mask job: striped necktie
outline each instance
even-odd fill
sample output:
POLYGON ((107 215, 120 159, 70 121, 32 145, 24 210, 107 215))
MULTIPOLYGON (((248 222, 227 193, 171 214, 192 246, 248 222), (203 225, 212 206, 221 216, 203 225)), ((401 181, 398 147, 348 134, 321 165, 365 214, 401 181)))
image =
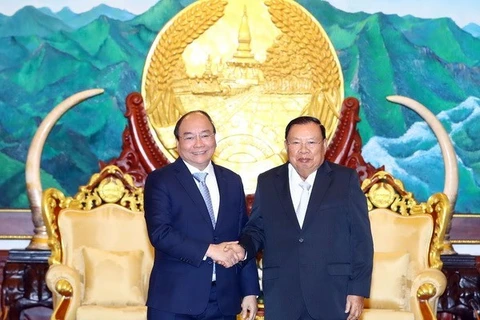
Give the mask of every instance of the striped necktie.
POLYGON ((194 174, 193 172, 193 176, 199 183, 199 189, 201 193, 207 208, 213 227, 215 228, 216 221, 215 219, 213 207, 211 198, 209 190, 206 184, 206 178, 208 174, 209 173, 203 172, 195 172, 194 174))
MULTIPOLYGON (((210 193, 205 181, 208 174, 209 173, 203 172, 196 172, 192 174, 194 175, 193 176, 199 183, 199 189, 201 193, 207 208, 212 224, 212 225, 214 229, 216 223, 210 193)), ((212 280, 216 280, 216 267, 214 262, 213 264, 213 273, 212 280)))

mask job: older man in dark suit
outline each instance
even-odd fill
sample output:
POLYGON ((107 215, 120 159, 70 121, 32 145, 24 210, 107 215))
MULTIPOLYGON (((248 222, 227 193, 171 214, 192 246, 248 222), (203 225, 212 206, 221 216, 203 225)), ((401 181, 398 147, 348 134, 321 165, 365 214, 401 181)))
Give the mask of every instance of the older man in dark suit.
POLYGON ((248 219, 246 212, 245 197, 240 176, 227 169, 212 163, 211 159, 216 148, 215 127, 209 115, 202 111, 192 111, 180 118, 174 130, 179 158, 175 162, 149 174, 145 186, 145 215, 149 237, 155 249, 155 260, 151 274, 147 304, 148 308, 147 314, 148 320, 235 320, 237 314, 241 311, 244 319, 252 320, 255 316, 257 309, 256 297, 259 293, 258 275, 254 259, 242 269, 237 265, 230 269, 224 268, 236 263, 235 253, 224 251, 225 243, 237 240, 241 231, 248 219))
POLYGON ((265 307, 265 319, 270 320, 314 320, 358 319, 363 309, 363 298, 369 296, 373 259, 373 245, 365 196, 360 188, 358 176, 354 170, 334 164, 324 160, 327 144, 324 127, 317 118, 302 116, 291 121, 286 128, 285 143, 289 162, 259 175, 251 217, 242 234, 239 245, 229 245, 241 258, 247 251, 247 259, 253 258, 259 250, 263 249, 263 284, 265 307))

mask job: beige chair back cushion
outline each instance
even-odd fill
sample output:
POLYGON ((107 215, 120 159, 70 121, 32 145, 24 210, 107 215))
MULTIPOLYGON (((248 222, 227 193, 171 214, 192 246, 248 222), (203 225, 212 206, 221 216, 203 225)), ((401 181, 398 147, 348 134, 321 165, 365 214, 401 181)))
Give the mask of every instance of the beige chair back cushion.
POLYGON ((410 255, 410 269, 415 275, 418 271, 429 267, 428 263, 430 242, 433 234, 433 218, 429 215, 425 214, 408 216, 402 216, 387 209, 373 209, 369 214, 371 225, 375 252, 408 252, 410 255))
POLYGON ((139 250, 143 252, 143 256, 140 270, 142 277, 143 289, 142 287, 144 298, 147 294, 149 278, 153 262, 154 251, 148 238, 143 212, 133 212, 121 206, 114 204, 106 204, 89 211, 68 209, 64 209, 58 217, 58 223, 62 244, 62 263, 67 265, 79 271, 82 284, 82 288, 81 299, 83 300, 85 289, 85 271, 84 248, 94 248, 102 250, 116 252, 137 251, 139 250))
MULTIPOLYGON (((389 253, 400 258, 404 253, 408 253, 408 267, 406 271, 406 290, 400 290, 401 286, 394 290, 399 293, 405 292, 404 303, 399 303, 398 294, 395 301, 400 306, 399 310, 409 310, 409 292, 412 282, 418 273, 422 270, 428 268, 429 250, 431 240, 433 232, 433 218, 429 215, 425 214, 408 216, 403 216, 387 209, 373 209, 369 214, 376 256, 380 253, 389 253)), ((385 301, 369 301, 373 308, 378 308, 381 304, 391 308, 393 303, 385 304, 385 301)), ((392 285, 388 282, 372 279, 372 285, 392 285)), ((372 288, 372 292, 381 292, 391 288, 372 288)), ((402 260, 393 259, 393 265, 398 263, 403 264, 402 260)), ((404 272, 397 266, 395 272, 404 272)), ((396 278, 400 279, 400 273, 396 278)), ((383 259, 384 263, 389 262, 383 259)))
POLYGON ((410 292, 408 289, 407 279, 410 257, 409 252, 375 252, 374 257, 372 279, 370 295, 369 299, 365 299, 365 308, 376 309, 407 310, 406 306, 410 292))

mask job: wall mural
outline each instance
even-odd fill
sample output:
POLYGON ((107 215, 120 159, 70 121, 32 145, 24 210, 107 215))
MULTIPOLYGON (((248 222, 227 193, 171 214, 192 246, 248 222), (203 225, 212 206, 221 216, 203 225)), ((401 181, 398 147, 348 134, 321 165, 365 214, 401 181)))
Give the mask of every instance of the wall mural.
MULTIPOLYGON (((25 162, 29 144, 40 122, 54 106, 73 93, 91 88, 105 88, 105 93, 76 107, 65 114, 54 128, 45 145, 42 160, 42 183, 44 188, 56 187, 71 195, 99 169, 99 161, 106 161, 120 155, 122 133, 126 125, 124 100, 130 92, 139 91, 145 59, 154 38, 166 22, 193 0, 136 1, 130 8, 127 1, 121 2, 126 8, 117 8, 114 1, 62 1, 64 8, 58 7, 58 1, 22 0, 0 5, 0 127, 0 208, 28 208, 25 190, 25 162)), ((297 0, 321 23, 336 49, 343 70, 346 97, 353 96, 360 100, 361 109, 359 129, 363 142, 363 157, 377 167, 383 165, 423 202, 431 193, 442 191, 444 178, 442 157, 437 141, 430 129, 414 112, 385 100, 386 96, 396 94, 413 98, 428 107, 441 120, 453 141, 458 156, 460 185, 456 209, 457 213, 480 213, 480 18, 473 15, 480 7, 476 0, 458 0, 455 9, 450 0, 435 0, 430 7, 411 0, 398 0, 394 5, 372 0, 297 0)))

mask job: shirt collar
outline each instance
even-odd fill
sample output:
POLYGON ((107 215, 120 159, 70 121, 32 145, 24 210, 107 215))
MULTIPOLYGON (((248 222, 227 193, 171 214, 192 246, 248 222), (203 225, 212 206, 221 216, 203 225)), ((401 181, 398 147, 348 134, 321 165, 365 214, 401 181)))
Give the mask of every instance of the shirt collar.
MULTIPOLYGON (((289 179, 292 185, 298 186, 303 180, 295 169, 291 163, 289 163, 288 166, 289 175, 289 179)), ((310 174, 305 181, 309 183, 312 187, 313 186, 317 172, 317 170, 316 170, 310 174)))
POLYGON ((214 176, 214 170, 213 165, 211 160, 204 170, 200 170, 197 168, 191 165, 182 159, 182 160, 192 175, 197 172, 205 172, 209 174, 210 176, 214 176))

